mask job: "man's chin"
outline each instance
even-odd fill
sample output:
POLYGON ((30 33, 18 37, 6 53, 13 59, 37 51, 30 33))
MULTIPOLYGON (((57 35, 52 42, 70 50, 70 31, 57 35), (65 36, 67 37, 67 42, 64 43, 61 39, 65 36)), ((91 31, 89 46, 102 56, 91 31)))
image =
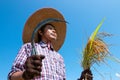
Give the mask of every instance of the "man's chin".
POLYGON ((50 41, 56 41, 58 39, 56 38, 51 38, 50 41))

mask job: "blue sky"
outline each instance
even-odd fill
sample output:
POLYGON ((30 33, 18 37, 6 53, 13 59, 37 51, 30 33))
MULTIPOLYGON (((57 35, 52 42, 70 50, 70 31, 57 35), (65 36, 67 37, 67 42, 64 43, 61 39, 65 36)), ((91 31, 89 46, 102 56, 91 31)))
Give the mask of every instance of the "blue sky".
MULTIPOLYGON (((0 70, 0 79, 3 80, 7 80, 7 75, 9 72, 13 62, 19 50, 23 43, 22 42, 22 31, 25 23, 29 16, 37 10, 42 8, 45 7, 50 7, 54 8, 58 10, 63 14, 65 18, 69 23, 68 25, 67 23, 67 31, 66 38, 64 44, 60 50, 59 51, 60 54, 64 57, 66 68, 66 72, 67 80, 76 80, 80 76, 82 69, 80 62, 81 58, 82 49, 83 49, 89 37, 101 20, 105 17, 107 17, 106 18, 100 30, 100 33, 104 31, 113 34, 114 36, 106 38, 105 37, 105 41, 109 44, 113 44, 109 48, 111 53, 115 56, 120 59, 120 30, 120 4, 120 0, 0 0, 0 24, 1 28, 0 35, 1 33, 0 44, 0 65, 1 63, 0 70)), ((91 69, 94 76, 94 80, 120 80, 115 74, 120 72, 120 64, 115 62, 108 59, 106 61, 109 66, 105 65, 107 64, 102 63, 99 65, 94 65, 94 69, 93 66, 91 69), (103 78, 100 74, 104 75, 103 78), (97 70, 98 71, 100 72, 98 74, 97 70)))

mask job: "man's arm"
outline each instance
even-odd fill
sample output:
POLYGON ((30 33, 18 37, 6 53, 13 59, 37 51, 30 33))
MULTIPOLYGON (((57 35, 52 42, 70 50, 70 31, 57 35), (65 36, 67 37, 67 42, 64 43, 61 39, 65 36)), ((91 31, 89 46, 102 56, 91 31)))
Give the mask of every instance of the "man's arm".
POLYGON ((38 76, 42 75, 39 73, 43 70, 41 69, 42 67, 42 58, 43 60, 45 56, 41 55, 35 55, 28 57, 25 63, 24 68, 25 66, 25 71, 18 71, 14 73, 11 75, 11 79, 9 80, 28 80, 32 79, 37 76, 38 76))
POLYGON ((10 80, 25 80, 22 78, 23 72, 24 71, 20 71, 13 73, 11 76, 10 80))

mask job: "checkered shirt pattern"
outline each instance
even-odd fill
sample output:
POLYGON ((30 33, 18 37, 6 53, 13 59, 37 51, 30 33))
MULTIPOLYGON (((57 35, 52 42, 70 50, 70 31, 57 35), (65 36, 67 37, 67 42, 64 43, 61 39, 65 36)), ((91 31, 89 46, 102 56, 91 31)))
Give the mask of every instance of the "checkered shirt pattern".
MULTIPOLYGON (((36 49, 39 54, 45 55, 45 57, 42 61, 42 69, 41 76, 38 76, 31 80, 65 80, 66 76, 65 75, 65 68, 64 61, 61 55, 55 51, 51 48, 52 49, 48 49, 47 44, 43 43, 45 42, 39 42, 41 43, 36 43, 35 46, 36 49)), ((10 73, 8 75, 8 80, 10 80, 10 76, 14 73, 18 71, 24 71, 24 67, 23 66, 27 58, 27 57, 31 56, 31 52, 32 48, 31 43, 27 43, 23 45, 17 55, 11 69, 10 73)))

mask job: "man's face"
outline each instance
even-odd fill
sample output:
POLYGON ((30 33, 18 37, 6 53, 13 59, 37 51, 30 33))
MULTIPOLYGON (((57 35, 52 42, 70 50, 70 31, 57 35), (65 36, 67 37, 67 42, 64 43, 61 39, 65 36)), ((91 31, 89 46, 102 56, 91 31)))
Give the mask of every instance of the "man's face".
POLYGON ((55 28, 51 25, 46 25, 43 33, 42 37, 48 41, 56 40, 57 38, 57 34, 55 28))

